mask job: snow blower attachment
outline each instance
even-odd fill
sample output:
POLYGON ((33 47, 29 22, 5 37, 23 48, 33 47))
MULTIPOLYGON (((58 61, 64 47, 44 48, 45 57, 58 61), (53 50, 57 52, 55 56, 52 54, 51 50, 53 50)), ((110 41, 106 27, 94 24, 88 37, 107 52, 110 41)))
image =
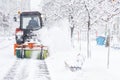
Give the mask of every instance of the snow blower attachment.
POLYGON ((39 34, 41 28, 42 30, 42 21, 41 14, 38 12, 22 12, 20 15, 20 27, 16 29, 15 35, 16 43, 14 45, 14 55, 18 58, 31 58, 33 54, 37 54, 37 59, 43 59, 47 58, 48 54, 48 47, 43 45, 41 42, 42 41, 38 38, 40 37, 39 34))

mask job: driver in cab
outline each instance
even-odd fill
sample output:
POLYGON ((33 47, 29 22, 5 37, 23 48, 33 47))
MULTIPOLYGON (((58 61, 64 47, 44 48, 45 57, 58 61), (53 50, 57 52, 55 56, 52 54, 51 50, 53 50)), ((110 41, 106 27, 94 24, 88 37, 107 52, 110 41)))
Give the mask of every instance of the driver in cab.
POLYGON ((31 17, 31 19, 28 24, 28 27, 26 28, 31 29, 35 27, 38 27, 39 26, 37 21, 33 18, 35 17, 31 17))

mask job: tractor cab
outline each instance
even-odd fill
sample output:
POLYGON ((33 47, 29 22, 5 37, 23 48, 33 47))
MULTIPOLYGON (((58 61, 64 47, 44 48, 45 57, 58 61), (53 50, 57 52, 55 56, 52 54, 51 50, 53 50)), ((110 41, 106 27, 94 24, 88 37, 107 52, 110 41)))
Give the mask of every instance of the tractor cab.
POLYGON ((18 44, 22 44, 28 39, 33 36, 35 36, 35 34, 33 34, 33 32, 38 30, 42 28, 42 21, 41 14, 38 12, 22 12, 20 15, 20 27, 16 29, 15 36, 17 45, 18 44))
POLYGON ((42 21, 41 14, 38 12, 24 12, 20 14, 20 29, 24 29, 33 30, 37 30, 41 28, 42 28, 42 21))
POLYGON ((41 60, 42 57, 42 59, 46 57, 44 56, 43 58, 44 52, 45 51, 49 52, 47 50, 47 46, 45 46, 39 41, 41 40, 37 40, 41 43, 31 42, 31 40, 34 40, 35 42, 35 38, 36 40, 39 36, 36 34, 41 31, 38 30, 42 29, 42 23, 43 25, 42 20, 42 18, 40 13, 38 12, 22 12, 20 15, 20 27, 16 29, 15 34, 16 43, 14 45, 14 53, 18 58, 29 57, 25 55, 27 55, 31 53, 33 52, 31 51, 38 50, 40 51, 40 55, 42 56, 39 56, 41 60))

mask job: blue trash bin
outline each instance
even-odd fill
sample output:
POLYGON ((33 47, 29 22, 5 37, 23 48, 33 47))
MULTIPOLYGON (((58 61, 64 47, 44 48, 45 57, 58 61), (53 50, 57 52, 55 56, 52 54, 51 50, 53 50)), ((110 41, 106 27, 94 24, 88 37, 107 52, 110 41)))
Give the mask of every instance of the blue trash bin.
POLYGON ((104 45, 105 43, 105 37, 101 36, 99 36, 96 38, 97 44, 98 45, 104 45))

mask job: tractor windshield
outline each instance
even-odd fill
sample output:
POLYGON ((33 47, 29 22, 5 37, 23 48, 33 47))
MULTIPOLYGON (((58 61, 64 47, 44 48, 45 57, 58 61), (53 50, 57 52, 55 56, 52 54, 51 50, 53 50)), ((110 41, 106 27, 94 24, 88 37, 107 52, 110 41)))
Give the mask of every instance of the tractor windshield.
POLYGON ((40 21, 41 23, 39 16, 23 16, 22 19, 22 28, 25 29, 29 29, 36 30, 41 28, 41 27, 40 23, 41 25, 40 21))

